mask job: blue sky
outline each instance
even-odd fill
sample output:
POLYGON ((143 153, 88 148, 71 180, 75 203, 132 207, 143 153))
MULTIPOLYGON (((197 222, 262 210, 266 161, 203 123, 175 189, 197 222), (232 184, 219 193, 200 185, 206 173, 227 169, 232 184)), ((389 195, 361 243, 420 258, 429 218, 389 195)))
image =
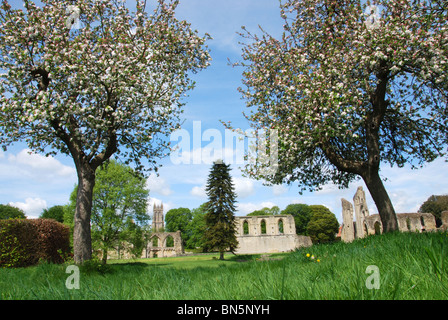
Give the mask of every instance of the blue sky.
MULTIPOLYGON (((229 0, 223 1, 201 0, 181 0, 176 17, 189 21, 200 34, 209 33, 213 38, 208 44, 213 59, 209 68, 193 76, 197 86, 186 99, 183 128, 190 134, 191 141, 189 155, 196 155, 206 151, 211 142, 205 140, 207 134, 220 132, 222 137, 221 143, 224 147, 224 129, 219 120, 230 121, 236 126, 244 130, 249 129, 249 125, 241 113, 245 110, 245 103, 237 89, 242 83, 242 69, 229 66, 228 59, 233 62, 240 60, 242 47, 237 42, 242 40, 237 34, 243 24, 250 31, 259 34, 258 24, 273 35, 281 35, 282 27, 277 0, 229 0), (193 135, 193 125, 201 127, 200 136, 193 135), (195 148, 193 140, 203 142, 199 144, 203 149, 195 148)), ((24 143, 17 143, 4 152, 0 150, 0 203, 10 203, 24 209, 28 217, 37 217, 44 208, 66 203, 77 179, 72 159, 64 156, 46 158, 41 155, 28 155, 24 143)), ((351 184, 349 189, 341 190, 332 185, 325 186, 321 191, 299 195, 297 185, 268 187, 262 185, 262 182, 244 178, 238 168, 239 164, 232 164, 232 174, 238 196, 237 215, 244 215, 262 207, 276 205, 283 209, 290 203, 323 204, 330 208, 341 223, 341 198, 352 199, 357 187, 362 186, 366 191, 370 212, 377 213, 376 208, 364 184, 361 180, 351 184)), ((169 158, 163 159, 159 177, 150 176, 148 183, 151 198, 148 207, 148 212, 152 214, 152 204, 163 202, 165 209, 181 207, 195 208, 207 200, 204 192, 204 188, 213 156, 203 156, 200 163, 176 164, 169 158)), ((383 166, 381 175, 388 178, 385 184, 397 212, 415 212, 431 194, 448 194, 448 164, 442 159, 433 162, 418 170, 412 170, 407 167, 399 169, 383 166)), ((232 151, 241 152, 234 147, 232 151)))

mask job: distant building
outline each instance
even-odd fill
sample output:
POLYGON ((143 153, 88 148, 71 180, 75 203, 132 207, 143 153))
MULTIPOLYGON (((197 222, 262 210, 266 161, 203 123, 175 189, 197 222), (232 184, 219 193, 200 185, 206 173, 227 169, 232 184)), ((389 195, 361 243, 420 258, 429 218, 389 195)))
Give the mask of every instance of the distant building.
POLYGON ((235 216, 236 232, 236 236, 239 244, 235 254, 249 254, 266 253, 285 252, 292 251, 298 248, 311 246, 312 242, 310 237, 296 234, 295 222, 292 215, 272 215, 268 216, 235 216))
POLYGON ((154 205, 153 210, 152 229, 152 232, 162 232, 164 229, 164 220, 163 207, 163 203, 159 206, 158 207, 155 203, 154 205))
POLYGON ((154 205, 153 210, 152 229, 152 233, 149 239, 146 249, 143 253, 143 258, 168 257, 183 255, 185 253, 182 242, 181 231, 173 232, 164 232, 164 223, 163 202, 160 206, 154 205))

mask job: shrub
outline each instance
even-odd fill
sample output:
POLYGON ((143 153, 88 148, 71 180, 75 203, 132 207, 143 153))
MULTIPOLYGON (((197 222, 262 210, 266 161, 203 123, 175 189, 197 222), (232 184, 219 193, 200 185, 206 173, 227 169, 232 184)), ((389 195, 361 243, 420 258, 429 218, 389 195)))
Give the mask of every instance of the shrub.
POLYGON ((11 219, 0 221, 0 267, 23 267, 36 264, 39 260, 36 254, 38 250, 36 241, 37 235, 37 230, 29 221, 31 220, 11 219))
POLYGON ((52 219, 36 219, 32 220, 37 230, 39 246, 39 259, 55 263, 60 263, 64 262, 64 256, 68 254, 70 250, 69 241, 69 227, 66 226, 52 219))
POLYGON ((335 240, 335 236, 338 230, 339 226, 337 219, 333 213, 329 209, 324 206, 320 205, 311 205, 310 207, 312 211, 312 216, 307 226, 307 232, 310 237, 314 243, 322 243, 331 242, 335 240))
POLYGON ((41 260, 56 263, 62 263, 68 255, 70 250, 69 243, 69 228, 54 220, 50 219, 34 219, 30 220, 20 219, 12 219, 0 221, 0 267, 24 267, 37 264, 41 260))

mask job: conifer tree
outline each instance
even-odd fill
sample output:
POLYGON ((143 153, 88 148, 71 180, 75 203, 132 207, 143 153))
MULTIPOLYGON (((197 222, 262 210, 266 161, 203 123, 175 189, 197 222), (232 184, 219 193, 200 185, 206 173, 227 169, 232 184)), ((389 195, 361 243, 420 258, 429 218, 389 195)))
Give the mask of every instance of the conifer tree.
POLYGON ((236 230, 234 213, 235 209, 236 195, 234 191, 234 186, 230 174, 230 165, 227 165, 221 161, 216 161, 213 165, 207 181, 206 192, 209 200, 206 204, 206 213, 205 217, 206 225, 206 229, 204 235, 204 242, 206 247, 217 249, 220 253, 220 260, 224 260, 224 252, 228 250, 233 253, 238 244, 235 233, 236 230))

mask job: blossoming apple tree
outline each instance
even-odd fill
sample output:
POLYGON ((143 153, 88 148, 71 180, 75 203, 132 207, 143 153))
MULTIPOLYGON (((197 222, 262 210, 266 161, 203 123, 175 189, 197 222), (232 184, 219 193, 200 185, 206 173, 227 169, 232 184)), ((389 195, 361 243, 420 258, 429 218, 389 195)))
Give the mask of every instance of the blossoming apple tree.
POLYGON ((178 128, 183 105, 181 97, 195 86, 190 74, 208 66, 210 58, 205 42, 210 36, 200 37, 186 21, 179 21, 174 17, 178 0, 157 0, 153 14, 149 15, 145 1, 138 1, 132 12, 123 0, 81 0, 75 1, 43 0, 37 5, 33 1, 23 0, 23 8, 13 8, 7 0, 2 0, 0 8, 0 127, 0 142, 3 148, 16 141, 25 141, 33 151, 49 155, 59 153, 67 154, 73 158, 78 176, 78 187, 74 233, 74 261, 80 263, 91 258, 91 244, 90 221, 93 188, 95 183, 95 170, 114 154, 128 164, 133 163, 138 170, 157 169, 157 159, 163 157, 169 149, 168 135, 178 128), (142 163, 145 158, 149 164, 142 163))
POLYGON ((380 214, 384 231, 397 230, 397 221, 394 209, 379 173, 381 162, 401 167, 408 163, 415 168, 446 154, 447 138, 448 62, 448 17, 446 1, 417 0, 379 0, 375 3, 356 0, 284 0, 280 5, 284 26, 282 35, 278 40, 264 31, 258 36, 243 28, 242 36, 247 42, 243 48, 243 86, 240 90, 252 111, 246 115, 252 127, 262 130, 278 129, 278 168, 270 174, 260 174, 265 164, 261 162, 246 166, 245 170, 250 176, 267 180, 272 183, 299 182, 302 190, 317 190, 323 185, 331 182, 341 187, 347 187, 350 182, 361 177, 367 186, 380 214))

